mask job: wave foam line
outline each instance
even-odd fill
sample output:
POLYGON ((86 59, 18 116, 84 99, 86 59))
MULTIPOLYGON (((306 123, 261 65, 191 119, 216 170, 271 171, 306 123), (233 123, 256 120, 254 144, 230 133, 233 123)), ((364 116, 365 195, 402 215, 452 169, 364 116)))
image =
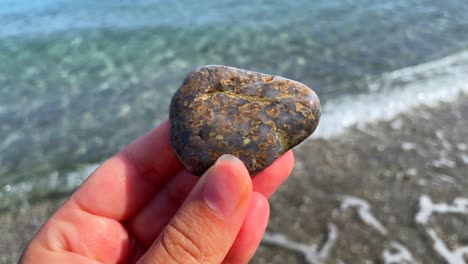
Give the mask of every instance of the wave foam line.
POLYGON ((454 100, 462 93, 468 93, 468 49, 438 60, 415 66, 405 68, 383 74, 378 78, 372 80, 368 78, 368 94, 346 96, 329 101, 323 105, 321 121, 313 137, 330 138, 343 132, 347 127, 383 120, 390 120, 400 113, 408 111, 418 106, 425 105, 433 107, 442 102, 449 102, 454 100))
POLYGON ((309 245, 290 240, 284 235, 280 233, 273 233, 265 232, 264 237, 263 235, 262 243, 275 246, 296 252, 301 253, 305 257, 306 263, 311 264, 319 264, 324 263, 329 256, 330 252, 336 241, 338 236, 338 231, 337 227, 333 224, 329 223, 328 227, 329 231, 327 236, 327 240, 323 246, 319 249, 314 245, 309 245))

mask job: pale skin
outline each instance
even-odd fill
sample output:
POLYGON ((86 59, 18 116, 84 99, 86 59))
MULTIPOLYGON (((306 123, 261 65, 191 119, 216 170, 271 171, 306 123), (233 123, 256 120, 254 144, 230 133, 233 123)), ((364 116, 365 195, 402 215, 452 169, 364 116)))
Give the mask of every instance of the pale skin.
POLYGON ((271 165, 252 179, 243 164, 238 159, 228 155, 223 156, 201 177, 195 177, 185 171, 175 155, 169 141, 169 125, 166 121, 116 154, 101 165, 45 224, 33 238, 21 256, 20 263, 242 263, 248 263, 258 247, 267 225, 269 214, 268 198, 276 191, 292 171, 294 163, 292 151, 288 151, 271 165))

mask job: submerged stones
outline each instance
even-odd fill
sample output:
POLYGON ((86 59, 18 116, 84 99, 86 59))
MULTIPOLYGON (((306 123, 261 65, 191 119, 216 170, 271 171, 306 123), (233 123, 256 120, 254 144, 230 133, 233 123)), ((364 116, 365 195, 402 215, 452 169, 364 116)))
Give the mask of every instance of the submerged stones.
POLYGON ((301 83, 280 77, 224 66, 205 66, 194 71, 187 76, 182 85, 172 97, 170 109, 170 120, 171 142, 177 156, 189 172, 196 175, 201 175, 216 162, 218 158, 224 154, 230 154, 239 158, 246 166, 251 175, 255 175, 272 163, 278 157, 310 136, 317 126, 320 118, 320 102, 313 90, 301 83))

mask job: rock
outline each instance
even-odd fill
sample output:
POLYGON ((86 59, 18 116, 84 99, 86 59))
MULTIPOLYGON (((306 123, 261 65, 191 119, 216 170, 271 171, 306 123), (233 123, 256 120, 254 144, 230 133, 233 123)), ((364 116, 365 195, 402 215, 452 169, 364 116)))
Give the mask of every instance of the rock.
POLYGON ((194 71, 188 75, 182 85, 172 97, 170 109, 171 143, 178 157, 188 171, 196 175, 202 175, 222 154, 231 154, 242 160, 251 174, 256 174, 268 166, 278 157, 310 136, 316 128, 320 118, 320 102, 313 90, 301 83, 280 77, 224 66, 205 66, 194 71))

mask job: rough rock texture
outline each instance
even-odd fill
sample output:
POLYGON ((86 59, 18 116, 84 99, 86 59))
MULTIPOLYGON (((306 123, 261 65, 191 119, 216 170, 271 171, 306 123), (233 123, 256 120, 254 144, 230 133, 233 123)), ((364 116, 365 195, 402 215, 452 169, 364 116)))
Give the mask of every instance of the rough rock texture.
POLYGON ((320 118, 320 102, 313 90, 301 83, 280 77, 224 66, 206 66, 196 70, 189 74, 182 85, 174 95, 171 102, 170 112, 171 130, 171 141, 176 153, 188 171, 196 175, 200 175, 213 165, 217 158, 224 154, 231 154, 241 159, 247 167, 251 174, 256 174, 272 163, 279 156, 304 140, 315 130, 320 118))

